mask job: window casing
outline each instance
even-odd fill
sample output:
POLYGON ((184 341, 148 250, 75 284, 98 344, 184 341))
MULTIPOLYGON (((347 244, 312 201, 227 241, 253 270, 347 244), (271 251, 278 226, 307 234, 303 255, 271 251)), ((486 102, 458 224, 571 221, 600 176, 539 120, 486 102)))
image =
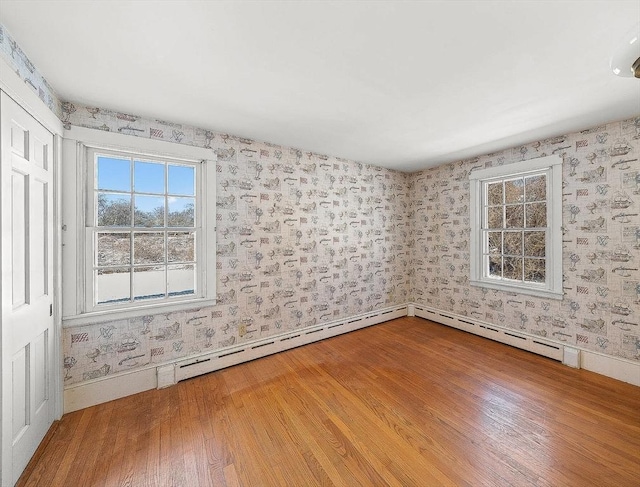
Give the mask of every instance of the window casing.
POLYGON ((562 159, 558 156, 550 156, 476 171, 470 173, 471 212, 471 285, 557 299, 562 299, 562 159))
POLYGON ((77 187, 76 199, 66 197, 69 203, 63 212, 66 262, 63 266, 63 288, 71 298, 63 307, 65 326, 110 319, 138 316, 152 312, 169 311, 215 304, 216 265, 215 260, 215 164, 206 159, 211 153, 201 148, 181 146, 177 144, 72 127, 62 147, 67 159, 74 148, 76 165, 68 164, 62 181, 77 187))

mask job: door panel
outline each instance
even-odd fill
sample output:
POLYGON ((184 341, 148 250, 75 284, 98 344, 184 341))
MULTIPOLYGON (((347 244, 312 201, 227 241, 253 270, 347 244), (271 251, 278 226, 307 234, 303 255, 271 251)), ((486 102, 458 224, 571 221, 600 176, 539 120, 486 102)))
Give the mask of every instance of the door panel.
POLYGON ((35 413, 39 414, 41 409, 45 407, 49 396, 48 392, 48 371, 47 367, 48 359, 48 330, 46 330, 31 343, 34 350, 33 357, 34 361, 32 365, 34 382, 33 395, 32 399, 35 413))
POLYGON ((2 386, 2 485, 13 485, 19 477, 53 421, 53 405, 50 398, 53 349, 53 318, 51 314, 53 279, 53 214, 52 185, 53 135, 3 92, 0 99, 0 148, 1 152, 0 183, 2 188, 0 222, 2 230, 2 335, 2 370, 12 373, 4 376, 2 386))
POLYGON ((28 211, 26 207, 26 180, 25 176, 17 172, 13 172, 12 177, 11 200, 11 236, 12 246, 11 251, 12 255, 13 269, 11 274, 12 278, 12 282, 13 298, 12 302, 15 309, 25 303, 26 297, 26 233, 23 225, 28 211))
POLYGON ((47 143, 34 136, 32 139, 33 143, 33 147, 32 154, 33 154, 32 161, 38 167, 46 170, 48 169, 47 164, 47 143))
POLYGON ((29 200, 34 209, 29 222, 30 232, 30 259, 29 266, 30 270, 29 275, 31 291, 30 294, 31 299, 35 300, 47 294, 47 268, 46 261, 48 252, 47 235, 47 183, 41 181, 35 180, 31 182, 29 200))
POLYGON ((27 407, 28 391, 28 347, 24 347, 13 356, 12 365, 13 410, 13 430, 12 440, 15 441, 22 434, 27 424, 28 420, 27 416, 29 408, 27 407))
POLYGON ((28 130, 21 126, 17 124, 16 120, 11 120, 9 128, 10 132, 10 146, 13 153, 18 156, 28 160, 28 130))

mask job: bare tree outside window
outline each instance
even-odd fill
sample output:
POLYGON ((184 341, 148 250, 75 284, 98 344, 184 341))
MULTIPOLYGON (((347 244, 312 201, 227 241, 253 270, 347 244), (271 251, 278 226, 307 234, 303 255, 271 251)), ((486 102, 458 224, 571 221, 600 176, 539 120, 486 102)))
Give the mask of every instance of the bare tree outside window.
POLYGON ((547 215, 546 192, 546 176, 542 174, 521 177, 489 182, 485 184, 486 199, 484 228, 487 242, 486 249, 490 276, 507 279, 532 282, 545 282, 545 250, 547 215))

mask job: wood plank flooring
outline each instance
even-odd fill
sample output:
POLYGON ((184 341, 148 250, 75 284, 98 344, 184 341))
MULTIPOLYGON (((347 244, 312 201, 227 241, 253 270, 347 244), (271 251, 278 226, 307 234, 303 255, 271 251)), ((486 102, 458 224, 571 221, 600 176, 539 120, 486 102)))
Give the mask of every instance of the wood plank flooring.
POLYGON ((56 423, 20 480, 19 486, 387 486, 640 486, 640 388, 582 370, 571 369, 560 363, 418 318, 403 318, 185 381, 167 389, 154 390, 69 414, 56 423))

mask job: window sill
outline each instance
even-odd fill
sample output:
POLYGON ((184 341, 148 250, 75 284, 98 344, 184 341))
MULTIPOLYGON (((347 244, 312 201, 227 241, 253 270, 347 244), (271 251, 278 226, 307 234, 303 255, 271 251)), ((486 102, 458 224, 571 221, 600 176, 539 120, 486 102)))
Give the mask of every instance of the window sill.
POLYGON ((511 284, 504 284, 497 282, 489 282, 485 281, 471 280, 469 285, 492 289, 510 293, 514 293, 534 296, 537 297, 558 300, 563 300, 564 292, 549 291, 551 290, 537 288, 533 288, 511 284))
POLYGON ((110 321, 126 319, 149 315, 187 310, 213 306, 216 304, 216 300, 209 298, 198 298, 189 300, 166 302, 168 303, 151 303, 123 309, 108 309, 84 313, 76 315, 66 316, 62 317, 63 328, 68 328, 110 321))

